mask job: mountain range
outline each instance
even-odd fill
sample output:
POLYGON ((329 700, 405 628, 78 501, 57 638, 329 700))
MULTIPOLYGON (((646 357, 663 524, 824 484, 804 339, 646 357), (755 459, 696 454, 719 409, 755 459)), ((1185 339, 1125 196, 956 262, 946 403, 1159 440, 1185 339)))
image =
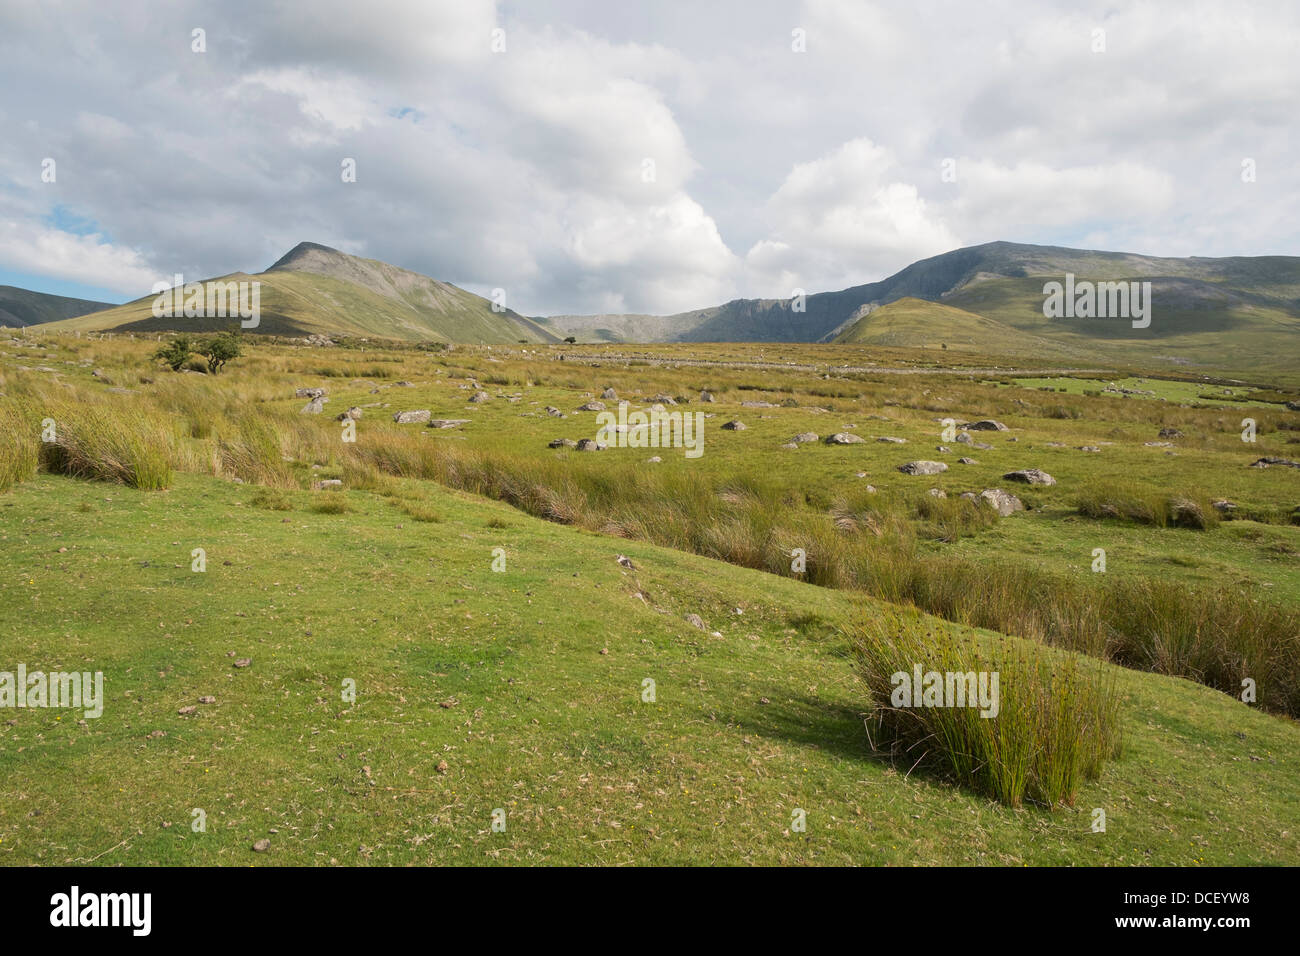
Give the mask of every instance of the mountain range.
MULTIPOLYGON (((411 341, 556 343, 569 336, 587 342, 830 342, 898 347, 971 349, 994 355, 1037 355, 1084 360, 1137 358, 1176 364, 1228 364, 1235 368, 1295 366, 1300 352, 1300 257, 1172 258, 1003 242, 966 247, 921 260, 882 280, 837 291, 809 294, 799 304, 790 299, 744 299, 673 315, 560 315, 530 318, 511 310, 495 311, 488 300, 453 285, 376 260, 357 257, 316 243, 302 242, 263 273, 226 275, 220 279, 261 281, 261 333, 370 337, 411 341), (1091 281, 1150 281, 1154 321, 1138 331, 1127 318, 1052 319, 1044 316, 1044 282, 1062 280, 1068 274, 1091 281)), ((7 288, 0 291, 0 323, 86 330, 201 330, 229 323, 221 320, 154 318, 151 295, 116 307, 7 288)))

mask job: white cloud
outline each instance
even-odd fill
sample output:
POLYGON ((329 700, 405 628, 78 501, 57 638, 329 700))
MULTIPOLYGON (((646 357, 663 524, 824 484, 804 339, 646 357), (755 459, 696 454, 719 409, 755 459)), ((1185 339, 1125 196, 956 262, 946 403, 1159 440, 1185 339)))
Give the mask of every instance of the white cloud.
MULTIPOLYGON (((937 17, 929 7, 844 0, 809 0, 800 6, 764 0, 664 0, 653 17, 631 6, 552 0, 506 6, 485 0, 323 0, 306 6, 253 0, 146 2, 123 11, 84 0, 32 11, 0 10, 0 196, 11 231, 45 237, 57 209, 110 235, 112 253, 164 275, 257 271, 302 238, 331 243, 480 290, 503 287, 524 312, 687 309, 733 297, 841 287, 879 278, 921 256, 992 239, 1116 247, 1156 254, 1257 254, 1292 251, 1300 234, 1291 113, 1300 74, 1300 9, 1276 0, 1229 8, 1209 3, 1149 2, 1119 10, 1103 0, 952 5, 937 17), (58 185, 39 183, 39 159, 58 157, 58 185), (1244 186, 1238 173, 1243 156, 1258 161, 1258 182, 1244 186), (190 29, 206 27, 208 53, 190 52, 190 29), (340 183, 341 158, 357 158, 358 182, 340 183), (939 163, 957 156, 958 182, 941 182, 939 163), (1090 52, 1091 30, 1106 29, 1107 52, 1090 52), (807 53, 789 48, 795 27, 808 30, 807 53), (506 30, 506 53, 490 52, 492 29, 506 30)), ((0 253, 0 267, 37 273, 30 254, 10 241, 0 253)), ((129 267, 116 272, 114 288, 140 294, 129 267)), ((72 235, 60 247, 80 249, 87 240, 72 235)))
POLYGON ((43 228, 10 220, 0 220, 0 261, 11 269, 111 290, 133 297, 145 294, 162 276, 150 267, 139 252, 111 244, 99 235, 76 235, 51 228, 43 228))
POLYGON ((764 296, 787 297, 793 288, 815 291, 848 286, 897 269, 914 260, 951 249, 959 243, 954 234, 920 196, 916 185, 897 179, 898 165, 889 151, 862 137, 844 144, 825 157, 795 166, 767 204, 771 236, 753 245, 746 258, 750 281, 761 284, 764 296))

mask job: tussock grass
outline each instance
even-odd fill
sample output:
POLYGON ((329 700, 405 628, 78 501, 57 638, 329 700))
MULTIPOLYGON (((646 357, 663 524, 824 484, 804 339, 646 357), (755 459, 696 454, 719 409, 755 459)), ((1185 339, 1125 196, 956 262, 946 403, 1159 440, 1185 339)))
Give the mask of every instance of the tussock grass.
POLYGON ((250 501, 250 505, 260 508, 278 511, 288 511, 293 510, 293 505, 289 498, 279 490, 269 488, 260 490, 250 501))
POLYGON ((0 491, 4 491, 16 484, 29 479, 36 473, 39 462, 39 419, 32 415, 26 407, 21 408, 16 404, 0 405, 0 491))
POLYGON ((1119 483, 1109 482, 1086 489, 1076 499, 1076 509, 1081 516, 1096 519, 1121 519, 1158 527, 1180 527, 1201 530, 1208 530, 1218 526, 1221 518, 1206 495, 1189 492, 1172 494, 1135 483, 1119 483))
POLYGON ((241 416, 230 431, 218 438, 219 460, 219 474, 237 477, 245 482, 276 488, 297 488, 298 483, 285 459, 283 443, 284 429, 282 425, 261 414, 250 412, 241 416))
POLYGON ((876 749, 886 750, 910 768, 926 765, 1016 808, 1028 801, 1048 806, 1071 805, 1082 782, 1098 778, 1105 762, 1121 753, 1120 707, 1113 680, 1076 656, 1044 652, 1003 636, 984 646, 972 635, 927 629, 918 618, 891 613, 856 630, 850 636, 858 671, 870 692, 873 710, 868 722, 876 749), (894 696, 901 679, 910 685, 916 664, 925 672, 986 677, 991 691, 993 674, 997 675, 997 714, 984 717, 979 706, 918 706, 919 702, 894 696))
POLYGON ((42 416, 54 420, 54 441, 41 441, 40 454, 42 465, 49 471, 81 478, 116 482, 144 490, 162 490, 171 484, 174 436, 170 422, 156 412, 132 404, 102 405, 66 401, 45 404, 42 416))
POLYGON ((334 493, 322 492, 309 504, 309 510, 318 514, 338 515, 350 512, 352 508, 346 499, 334 493))

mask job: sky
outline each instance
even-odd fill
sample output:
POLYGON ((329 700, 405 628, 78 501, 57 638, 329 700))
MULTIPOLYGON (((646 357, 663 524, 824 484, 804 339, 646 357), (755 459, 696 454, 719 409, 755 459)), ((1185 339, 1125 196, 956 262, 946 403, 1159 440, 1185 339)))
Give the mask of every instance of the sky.
POLYGON ((0 284, 117 302, 146 295, 156 281, 261 271, 303 239, 392 263, 487 295, 502 288, 508 307, 527 314, 685 311, 744 297, 784 297, 877 281, 918 259, 967 245, 1005 240, 1175 256, 1296 254, 1300 195, 1294 140, 1300 85, 1300 5, 1292 2, 863 2, 488 0, 183 0, 123 2, 0 2, 0 284))

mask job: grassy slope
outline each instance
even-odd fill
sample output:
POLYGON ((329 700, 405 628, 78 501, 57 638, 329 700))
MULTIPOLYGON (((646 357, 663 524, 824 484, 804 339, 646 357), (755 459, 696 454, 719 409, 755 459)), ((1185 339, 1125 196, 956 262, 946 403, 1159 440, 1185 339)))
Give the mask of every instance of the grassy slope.
MULTIPOLYGON (((261 281, 261 322, 258 332, 289 335, 323 334, 414 341, 489 343, 554 341, 554 336, 514 312, 494 313, 488 300, 456 288, 450 301, 435 308, 416 306, 404 300, 383 296, 352 282, 306 272, 272 271, 253 276, 237 273, 216 281, 261 281)), ((203 331, 228 327, 234 319, 159 319, 152 317, 153 296, 117 307, 48 326, 52 330, 100 331, 110 329, 121 331, 185 330, 203 331)))
POLYGON ((1183 681, 1124 671, 1127 753, 1081 792, 1077 810, 1016 812, 868 755, 861 721, 862 693, 833 627, 875 607, 846 595, 649 546, 573 531, 436 488, 409 486, 444 515, 443 523, 416 523, 380 497, 349 491, 350 515, 312 514, 308 492, 290 493, 295 511, 254 508, 255 488, 188 476, 156 495, 44 475, 0 499, 0 653, 6 666, 102 668, 108 681, 106 715, 85 725, 58 711, 11 711, 0 742, 0 863, 684 863, 689 862, 1102 864, 1295 863, 1300 860, 1300 728, 1183 681), (681 620, 696 611, 724 636, 713 638, 681 620), (490 833, 489 814, 497 806, 508 810, 507 833, 490 833), (1088 832, 1093 806, 1108 810, 1107 834, 1088 832), (808 810, 808 833, 787 832, 794 807, 808 810), (358 703, 342 704, 338 689, 346 676, 357 681, 358 703), (175 712, 207 693, 218 699, 189 718, 175 712), (189 571, 192 547, 207 548, 208 572, 189 571), (644 677, 657 680, 658 703, 639 703, 644 677), (189 831, 193 806, 208 813, 207 834, 189 831), (507 549, 507 572, 487 570, 497 546, 507 549), (254 659, 251 668, 233 670, 231 652, 254 659), (265 835, 273 842, 265 856, 248 849, 265 835), (639 570, 620 569, 615 554, 630 554, 639 570))
POLYGON ((911 297, 906 297, 883 306, 864 316, 834 339, 835 343, 920 348, 943 348, 1009 355, 1024 353, 1045 357, 1077 358, 1076 352, 1036 336, 1028 335, 994 320, 942 304, 911 297))
POLYGON ((1065 345, 1087 350, 1101 362, 1142 362, 1158 365, 1173 359, 1195 366, 1206 366, 1257 379, 1267 376, 1293 384, 1300 381, 1295 362, 1300 351, 1300 318, 1277 305, 1265 303, 1233 303, 1222 308, 1198 309, 1182 305, 1165 309, 1155 292, 1151 327, 1146 330, 1133 329, 1129 320, 1073 319, 1050 319, 1043 317, 1043 276, 1026 278, 997 278, 972 284, 947 297, 944 303, 993 318, 1022 331, 1065 345))
POLYGON ((10 286, 0 286, 0 326, 19 327, 47 323, 81 315, 111 307, 109 303, 100 302, 37 292, 10 286))

